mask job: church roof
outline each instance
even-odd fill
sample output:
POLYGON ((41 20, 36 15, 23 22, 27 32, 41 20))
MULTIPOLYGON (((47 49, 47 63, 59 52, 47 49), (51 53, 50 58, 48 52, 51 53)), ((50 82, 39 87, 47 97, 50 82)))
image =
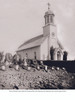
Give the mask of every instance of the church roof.
POLYGON ((48 15, 54 15, 54 14, 51 10, 47 10, 49 11, 45 12, 45 16, 48 15))
POLYGON ((43 42, 46 37, 43 37, 43 35, 39 35, 39 36, 33 38, 25 42, 19 47, 17 51, 19 51, 30 48, 38 46, 40 46, 42 42, 43 42))
MULTIPOLYGON (((17 51, 19 51, 31 48, 35 47, 40 46, 42 42, 47 38, 42 35, 44 34, 40 35, 31 39, 30 39, 22 44, 18 49, 17 51)), ((60 48, 63 49, 63 47, 60 42, 59 39, 57 42, 60 48)))
POLYGON ((57 41, 57 42, 60 48, 63 49, 64 49, 64 48, 60 41, 59 40, 58 38, 57 41))

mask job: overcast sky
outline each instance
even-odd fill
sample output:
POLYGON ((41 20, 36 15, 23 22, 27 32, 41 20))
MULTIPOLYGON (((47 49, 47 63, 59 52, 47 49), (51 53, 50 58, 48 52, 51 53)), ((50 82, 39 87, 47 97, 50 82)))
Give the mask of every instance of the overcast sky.
POLYGON ((54 12, 55 16, 55 22, 57 26, 57 34, 59 39, 64 47, 64 49, 68 51, 69 55, 69 58, 74 59, 75 57, 75 0, 0 0, 0 51, 9 52, 10 52, 14 53, 21 44, 28 39, 38 35, 43 34, 43 28, 42 28, 44 25, 44 16, 45 10, 46 12, 48 8, 47 3, 49 2, 51 5, 51 10, 54 12))

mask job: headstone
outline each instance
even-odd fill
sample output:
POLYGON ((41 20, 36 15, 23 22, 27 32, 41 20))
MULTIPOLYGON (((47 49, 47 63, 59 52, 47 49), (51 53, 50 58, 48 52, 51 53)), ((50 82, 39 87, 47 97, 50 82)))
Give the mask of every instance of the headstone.
POLYGON ((27 62, 25 60, 24 65, 25 66, 27 66, 27 62))
POLYGON ((12 54, 8 53, 6 53, 5 57, 6 61, 11 62, 12 60, 12 54))
POLYGON ((5 66, 1 66, 2 70, 5 71, 6 70, 5 66))
POLYGON ((32 70, 31 69, 31 67, 28 67, 28 71, 32 70))
POLYGON ((58 70, 59 70, 59 67, 55 68, 58 70))
POLYGON ((27 57, 25 57, 24 60, 24 66, 27 66, 27 57))
POLYGON ((72 76, 72 79, 74 79, 74 76, 72 76))
POLYGON ((38 66, 37 64, 37 69, 40 70, 39 64, 38 66))
POLYGON ((6 66, 9 66, 9 62, 7 60, 5 63, 6 66))
POLYGON ((45 65, 45 71, 48 71, 48 67, 49 66, 45 65))
POLYGON ((43 65, 43 61, 39 62, 42 64, 40 65, 43 65))
POLYGON ((54 67, 52 67, 52 70, 54 70, 54 67))
POLYGON ((64 67, 61 69, 66 70, 64 67))
POLYGON ((15 68, 17 70, 19 70, 19 65, 16 65, 15 68))

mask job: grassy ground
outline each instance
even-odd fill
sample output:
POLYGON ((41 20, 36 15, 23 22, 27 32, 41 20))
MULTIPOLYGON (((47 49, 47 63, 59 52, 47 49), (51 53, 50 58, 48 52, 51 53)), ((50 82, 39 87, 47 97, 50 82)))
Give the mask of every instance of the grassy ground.
POLYGON ((38 70, 34 68, 31 68, 30 71, 20 68, 19 71, 18 71, 13 68, 6 68, 6 70, 4 71, 0 70, 0 89, 75 89, 75 74, 69 73, 67 71, 60 69, 58 70, 54 69, 52 70, 53 69, 48 69, 48 72, 47 72, 43 69, 38 70))

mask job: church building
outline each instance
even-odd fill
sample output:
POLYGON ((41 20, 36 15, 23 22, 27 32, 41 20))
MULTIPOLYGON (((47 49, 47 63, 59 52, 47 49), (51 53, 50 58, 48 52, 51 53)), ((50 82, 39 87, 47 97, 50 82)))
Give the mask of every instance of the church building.
POLYGON ((24 58, 25 56, 29 58, 30 59, 45 60, 63 60, 63 47, 57 37, 57 30, 56 26, 54 22, 54 17, 55 17, 54 13, 50 10, 50 4, 48 4, 48 11, 44 13, 46 14, 44 15, 45 21, 45 25, 43 27, 43 34, 33 38, 27 41, 20 46, 17 51, 17 55, 18 54, 22 55, 20 56, 24 58))

